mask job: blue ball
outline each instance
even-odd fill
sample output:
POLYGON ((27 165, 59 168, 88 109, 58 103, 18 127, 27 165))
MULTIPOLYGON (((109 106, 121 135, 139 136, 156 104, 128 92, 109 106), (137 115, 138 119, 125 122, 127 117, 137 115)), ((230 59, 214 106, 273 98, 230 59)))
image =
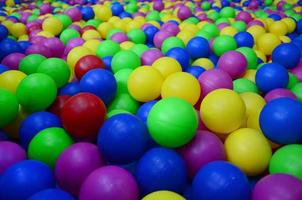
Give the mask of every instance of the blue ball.
POLYGON ((192 67, 188 67, 186 71, 186 72, 192 74, 195 78, 199 79, 198 78, 202 73, 206 71, 205 69, 199 66, 190 66, 192 67))
POLYGON ((153 148, 144 154, 142 158, 138 162, 136 171, 135 176, 141 192, 143 194, 147 194, 156 191, 163 190, 167 190, 176 192, 181 194, 185 191, 187 184, 187 170, 185 164, 183 160, 175 151, 171 149, 161 148, 153 148))
POLYGON ((149 44, 153 44, 154 35, 160 30, 156 27, 154 26, 148 26, 148 27, 144 29, 144 32, 146 36, 146 43, 149 44))
POLYGON ((193 37, 188 43, 186 49, 192 59, 204 58, 209 56, 210 52, 210 46, 208 42, 205 38, 201 37, 193 37))
POLYGON ((32 43, 28 41, 22 41, 20 42, 19 43, 20 48, 21 46, 22 52, 23 53, 25 53, 28 48, 32 45, 32 43))
POLYGON ((0 55, 0 61, 6 56, 12 53, 22 53, 22 49, 18 43, 17 41, 16 43, 16 41, 12 39, 6 38, 7 39, 3 39, 0 43, 0 50, 1 48, 0 55))
POLYGON ((75 81, 74 81, 72 82, 71 82, 67 84, 61 88, 59 90, 59 95, 65 95, 72 96, 77 94, 81 92, 81 90, 79 82, 75 81))
POLYGON ((279 45, 273 50, 272 55, 272 61, 276 63, 278 63, 282 65, 288 69, 291 69, 297 66, 299 62, 301 57, 301 53, 299 48, 293 43, 284 43, 279 45))
POLYGON ((122 5, 118 2, 116 2, 111 5, 111 10, 113 15, 116 16, 120 15, 124 10, 123 5, 122 5))
POLYGON ((288 72, 285 67, 277 63, 267 63, 269 64, 264 64, 261 68, 257 70, 255 79, 257 87, 263 92, 266 93, 274 89, 279 88, 286 88, 288 84, 289 78, 288 72))
POLYGON ((9 68, 4 65, 0 64, 0 74, 4 72, 9 70, 9 68))
POLYGON ((224 161, 215 161, 211 162, 200 169, 197 174, 194 178, 192 186, 193 194, 193 199, 196 200, 249 200, 251 192, 250 187, 248 180, 246 176, 239 168, 228 162, 224 161))
POLYGON ((287 144, 300 143, 302 140, 302 103, 292 99, 288 98, 279 98, 267 103, 262 110, 260 114, 259 121, 261 129, 265 136, 275 143, 282 144, 287 144))
POLYGON ((94 69, 89 71, 81 78, 80 82, 81 90, 85 92, 89 92, 94 94, 101 98, 107 106, 112 100, 113 100, 116 94, 117 90, 117 84, 115 78, 112 73, 107 70, 103 69, 94 69))
POLYGON ((166 54, 166 56, 171 57, 177 60, 180 64, 184 72, 189 66, 190 64, 190 56, 188 52, 184 49, 179 47, 177 47, 170 49, 166 54))
POLYGON ((4 25, 0 25, 0 41, 6 38, 7 38, 8 34, 8 30, 4 25))
POLYGON ((36 135, 41 131, 47 128, 54 127, 62 127, 61 121, 60 120, 58 116, 49 112, 35 112, 25 118, 23 122, 21 123, 19 131, 19 135, 22 147, 23 146, 26 150, 28 146, 33 137, 36 135))
POLYGON ((302 20, 299 20, 296 25, 296 30, 300 35, 302 32, 302 20))
POLYGON ((118 16, 121 18, 132 18, 132 15, 130 13, 123 11, 125 12, 123 12, 118 16))
POLYGON ((136 115, 138 117, 145 123, 147 123, 147 119, 150 111, 152 108, 157 102, 156 100, 152 100, 152 101, 147 102, 140 106, 141 107, 137 110, 136 115))
POLYGON ((252 35, 250 33, 246 32, 238 32, 234 37, 234 38, 236 41, 238 48, 241 47, 248 47, 252 48, 254 45, 254 39, 252 35))
POLYGON ((213 63, 215 65, 218 63, 219 57, 213 53, 211 54, 210 54, 209 58, 213 63))
POLYGON ((59 189, 48 189, 39 192, 35 194, 28 199, 27 200, 60 200, 74 200, 74 199, 71 195, 64 191, 59 189))
POLYGON ((83 7, 80 9, 82 14, 82 19, 86 21, 87 21, 94 18, 95 16, 93 9, 90 7, 83 7))
POLYGON ((222 0, 224 1, 221 1, 221 6, 224 7, 230 6, 230 1, 226 0, 222 0))
POLYGON ((270 17, 268 18, 272 18, 274 21, 278 21, 282 19, 280 15, 276 14, 272 14, 268 16, 270 17))
POLYGON ((27 199, 34 194, 38 192, 46 189, 55 187, 55 178, 53 173, 51 169, 45 164, 39 161, 30 160, 26 160, 17 163, 8 168, 0 177, 0 200, 23 200, 27 199))
POLYGON ((146 125, 139 118, 134 115, 130 114, 118 114, 113 116, 106 120, 99 131, 98 136, 98 145, 100 150, 102 154, 108 162, 115 164, 128 164, 133 162, 139 159, 144 153, 147 149, 150 138, 146 125))
POLYGON ((111 68, 112 57, 113 58, 112 56, 106 56, 108 57, 103 57, 102 60, 105 65, 106 68, 105 69, 111 72, 112 71, 111 68))

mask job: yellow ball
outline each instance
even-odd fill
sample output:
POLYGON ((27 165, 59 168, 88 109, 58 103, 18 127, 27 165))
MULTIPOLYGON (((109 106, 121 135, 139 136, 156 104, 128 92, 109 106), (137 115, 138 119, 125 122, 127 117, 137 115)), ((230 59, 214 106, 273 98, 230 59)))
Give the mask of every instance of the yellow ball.
POLYGON ((258 58, 260 58, 264 63, 265 61, 266 63, 267 59, 264 53, 258 50, 255 50, 255 52, 258 58))
POLYGON ((73 70, 78 60, 83 57, 87 55, 93 55, 93 53, 87 48, 83 46, 79 46, 74 48, 68 53, 67 58, 67 62, 69 66, 70 66, 73 70))
POLYGON ((279 38, 282 42, 283 43, 290 43, 291 41, 291 39, 287 36, 279 36, 279 38))
POLYGON ((58 35, 62 30, 63 29, 63 25, 60 20, 54 17, 49 17, 43 21, 42 27, 43 31, 46 31, 54 35, 58 35))
POLYGON ((10 91, 15 94, 16 92, 16 90, 19 84, 26 76, 26 74, 20 71, 16 70, 10 70, 5 72, 4 71, 1 75, 0 73, 0 88, 4 88, 10 91))
POLYGON ((102 5, 96 5, 94 8, 94 12, 97 18, 104 22, 109 20, 112 16, 112 14, 111 9, 106 6, 102 5))
POLYGON ((28 41, 29 40, 29 36, 27 35, 21 35, 20 37, 19 35, 18 41, 28 41))
POLYGON ((126 28, 127 32, 128 32, 133 29, 140 29, 141 25, 142 24, 137 21, 133 21, 135 20, 131 21, 127 24, 126 28))
POLYGON ((126 42, 122 42, 120 45, 121 49, 124 50, 130 50, 135 44, 133 42, 129 41, 124 41, 126 42))
POLYGON ((269 27, 270 34, 271 33, 272 33, 278 36, 282 36, 286 35, 288 31, 287 29, 287 25, 282 21, 276 21, 272 23, 269 27))
POLYGON ((288 32, 291 33, 296 29, 296 23, 294 19, 290 18, 283 18, 281 21, 285 23, 287 27, 288 32))
POLYGON ((197 26, 200 30, 201 29, 207 24, 209 23, 205 21, 202 21, 198 23, 197 26))
POLYGON ((250 114, 247 119, 247 128, 250 128, 258 130, 258 131, 262 132, 262 131, 259 124, 259 118, 261 111, 262 110, 257 110, 254 112, 250 113, 250 114))
POLYGON ((245 78, 255 83, 255 79, 256 73, 257 71, 253 69, 249 69, 249 71, 248 69, 243 77, 244 78, 245 78))
POLYGON ((16 37, 19 37, 23 35, 26 35, 27 31, 26 30, 26 26, 24 24, 20 23, 16 23, 12 25, 11 30, 12 35, 16 37))
POLYGON ((82 35, 82 38, 86 41, 93 39, 100 39, 101 37, 101 36, 98 31, 94 30, 89 30, 85 31, 82 35))
POLYGON ((262 97, 258 94, 251 92, 244 92, 246 93, 241 93, 240 95, 245 104, 246 108, 246 115, 248 116, 254 112, 257 112, 258 110, 262 110, 262 109, 266 103, 266 102, 263 97, 262 97))
POLYGON ((139 67, 133 71, 130 75, 128 79, 128 90, 131 96, 138 101, 142 102, 146 102, 158 98, 160 95, 162 85, 164 80, 161 74, 156 69, 149 66, 141 66, 143 67, 139 67))
POLYGON ((273 50, 281 43, 280 39, 275 35, 271 33, 267 33, 262 35, 261 35, 257 42, 257 45, 260 51, 261 51, 266 55, 271 55, 273 50))
POLYGON ((117 20, 114 24, 115 28, 121 29, 122 31, 126 32, 127 28, 126 24, 127 25, 123 20, 117 20))
POLYGON ((11 21, 6 20, 8 21, 3 21, 2 24, 3 25, 11 32, 11 29, 14 23, 11 21))
POLYGON ((218 133, 227 134, 233 131, 238 129, 241 125, 244 119, 246 110, 244 102, 238 94, 232 90, 226 89, 218 89, 209 93, 203 100, 200 107, 200 115, 206 127, 212 131, 218 133))
POLYGON ((184 23, 184 25, 183 30, 193 33, 195 35, 199 30, 199 29, 196 25, 187 23, 184 23))
POLYGON ((117 21, 121 20, 120 19, 119 17, 115 16, 112 17, 107 21, 113 24, 117 21))
POLYGON ((144 197, 142 200, 185 200, 185 198, 174 192, 170 191, 158 191, 151 193, 144 197))
POLYGON ((261 35, 262 35, 266 33, 265 29, 261 26, 257 25, 255 25, 250 27, 247 29, 247 33, 248 31, 253 37, 255 41, 257 41, 261 35))
POLYGON ((214 66, 213 62, 209 59, 207 58, 200 58, 196 60, 192 63, 192 66, 198 66, 202 67, 207 70, 212 69, 214 66))
POLYGON ((107 35, 114 27, 114 25, 112 25, 112 24, 108 22, 103 22, 105 23, 101 23, 98 27, 97 29, 101 35, 102 38, 105 39, 107 35))
POLYGON ((41 36, 48 38, 51 38, 55 36, 52 34, 52 33, 44 31, 42 31, 40 32, 36 35, 41 36))
POLYGON ((164 79, 168 77, 170 75, 177 72, 181 72, 182 70, 181 66, 178 62, 178 61, 170 57, 162 57, 158 59, 152 64, 152 67, 156 68, 162 75, 164 78, 164 79))
POLYGON ((99 44, 102 42, 96 39, 92 39, 87 41, 82 45, 85 47, 89 49, 94 54, 96 54, 97 49, 99 45, 99 44))
POLYGON ((186 100, 194 106, 199 99, 201 91, 199 82, 198 81, 194 76, 188 73, 184 72, 176 72, 167 77, 165 81, 163 83, 161 90, 161 94, 162 98, 174 97, 178 97, 183 99, 186 100))
POLYGON ((272 150, 270 145, 268 141, 263 134, 258 131, 254 129, 246 128, 242 128, 231 133, 227 138, 225 142, 225 149, 228 161, 239 167, 243 172, 249 176, 253 176, 258 175, 265 171, 267 169, 270 159, 272 155, 272 150))
POLYGON ((185 44, 185 45, 196 35, 191 32, 184 30, 185 31, 180 31, 177 35, 177 37, 181 39, 185 44))
POLYGON ((238 32, 235 28, 231 26, 226 26, 228 27, 223 28, 220 33, 220 35, 226 35, 233 36, 238 32))

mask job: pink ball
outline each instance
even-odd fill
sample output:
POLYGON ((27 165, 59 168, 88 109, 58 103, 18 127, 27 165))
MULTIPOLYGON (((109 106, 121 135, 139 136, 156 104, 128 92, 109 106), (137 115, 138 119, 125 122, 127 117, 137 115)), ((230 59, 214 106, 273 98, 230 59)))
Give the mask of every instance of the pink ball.
POLYGON ((241 20, 239 21, 245 21, 243 22, 248 23, 253 20, 252 16, 247 12, 245 11, 241 11, 237 14, 236 19, 237 21, 241 20))
POLYGON ((266 102, 269 102, 275 99, 280 98, 287 98, 296 99, 296 97, 294 93, 287 89, 282 88, 279 88, 272 90, 265 95, 265 98, 266 102))
POLYGON ((190 143, 179 149, 179 152, 183 158, 188 168, 189 175, 192 179, 198 171, 200 169, 205 165, 209 163, 210 162, 220 160, 225 160, 226 158, 224 148, 224 146, 220 139, 214 134, 208 131, 198 131, 196 135, 190 143))
POLYGON ((162 26, 162 30, 166 31, 170 33, 175 36, 180 32, 180 30, 178 26, 176 24, 172 23, 167 23, 162 26))
POLYGON ((35 36, 30 38, 30 42, 34 44, 44 44, 46 42, 47 38, 42 36, 35 36))
POLYGON ((159 48, 160 48, 164 40, 168 38, 169 37, 173 36, 174 35, 169 32, 164 30, 160 30, 162 31, 158 31, 154 36, 154 37, 153 41, 156 47, 159 48))
POLYGON ((204 20, 207 19, 207 15, 204 13, 200 14, 196 17, 200 20, 204 20))
POLYGON ((82 15, 81 11, 77 8, 72 8, 68 9, 66 12, 65 10, 65 14, 66 14, 71 18, 73 22, 80 21, 82 19, 82 15))
POLYGON ((243 76, 245 74, 247 67, 247 61, 245 57, 242 53, 235 51, 229 51, 225 53, 224 53, 219 59, 217 64, 218 68, 226 72, 230 75, 232 79, 236 79, 243 76))
POLYGON ((217 25, 218 29, 221 30, 224 28, 229 26, 229 24, 227 23, 221 23, 217 25))
POLYGON ((81 38, 74 38, 70 40, 69 40, 65 48, 64 53, 66 55, 74 48, 78 46, 79 46, 83 45, 85 41, 81 38))
POLYGON ((157 49, 150 49, 146 51, 142 54, 141 59, 143 65, 152 65, 155 61, 161 57, 163 57, 163 55, 161 51, 157 49))
POLYGON ((138 187, 136 182, 133 176, 127 171, 122 168, 115 166, 105 166, 107 167, 102 167, 92 172, 86 179, 82 185, 80 191, 79 200, 134 200, 138 199, 138 187))
POLYGON ((3 58, 2 62, 0 63, 8 67, 13 70, 18 70, 20 61, 25 57, 25 55, 21 53, 12 53, 3 58))
POLYGON ((216 89, 223 88, 229 89, 233 89, 233 84, 232 79, 229 74, 222 70, 218 69, 211 69, 204 72, 199 76, 198 80, 201 86, 202 94, 201 93, 202 98, 206 96, 207 94, 216 89))
POLYGON ((125 33, 121 32, 116 32, 118 33, 114 33, 111 37, 110 39, 119 43, 121 43, 127 41, 128 41, 128 37, 125 33))
POLYGON ((178 11, 177 15, 179 19, 184 20, 192 16, 192 13, 191 9, 186 6, 181 6, 178 11))
POLYGON ((46 45, 40 44, 34 44, 27 48, 25 55, 26 53, 26 55, 33 54, 40 54, 48 58, 52 57, 52 55, 50 49, 45 46, 46 45))
POLYGON ((18 162, 26 159, 26 153, 24 149, 17 144, 9 141, 0 141, 0 175, 8 168, 12 165, 18 162))
POLYGON ((298 78, 299 82, 302 82, 302 66, 300 63, 299 65, 290 71, 298 78))
POLYGON ((84 142, 80 142, 72 145, 61 154, 56 163, 55 171, 56 179, 60 187, 70 193, 77 196, 79 193, 81 185, 89 174, 96 169, 105 164, 100 154, 97 146, 93 144, 84 142))

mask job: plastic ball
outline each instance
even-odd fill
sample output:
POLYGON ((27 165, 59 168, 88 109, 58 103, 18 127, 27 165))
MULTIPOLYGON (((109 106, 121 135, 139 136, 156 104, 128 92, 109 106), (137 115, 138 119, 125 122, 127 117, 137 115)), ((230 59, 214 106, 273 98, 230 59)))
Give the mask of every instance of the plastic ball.
POLYGON ((2 64, 10 68, 10 69, 17 70, 20 62, 25 56, 23 53, 12 53, 3 58, 2 62, 0 63, 2 64))
POLYGON ((95 16, 93 9, 90 7, 83 7, 81 8, 82 18, 83 20, 87 21, 94 18, 95 16))
POLYGON ((289 76, 287 71, 286 68, 279 64, 275 63, 267 63, 269 64, 265 64, 258 70, 257 70, 255 79, 256 81, 257 86, 261 91, 266 93, 274 89, 279 88, 286 88, 289 80, 289 76))
POLYGON ((301 102, 288 98, 279 98, 267 103, 261 112, 259 121, 260 123, 261 129, 265 136, 272 141, 279 144, 286 144, 299 143, 302 139, 302 123, 301 118, 297 117, 302 113, 302 106, 301 102))
POLYGON ((80 59, 85 56, 89 55, 93 55, 90 49, 87 48, 83 46, 78 46, 74 48, 70 50, 70 51, 67 56, 67 62, 68 64, 73 70, 76 64, 79 60, 80 59))
POLYGON ((94 7, 94 12, 97 18, 104 22, 109 20, 112 16, 112 14, 111 9, 106 6, 102 5, 98 5, 94 7))
POLYGON ((185 200, 184 197, 183 197, 178 194, 174 192, 168 191, 155 191, 157 192, 153 192, 145 196, 142 200, 165 200, 167 199, 172 200, 185 200))
POLYGON ((124 51, 120 51, 113 56, 112 63, 112 71, 115 73, 120 70, 123 69, 129 68, 130 69, 134 69, 140 66, 141 62, 139 58, 134 52, 130 51, 122 50, 124 51))
POLYGON ((71 82, 67 84, 63 87, 59 89, 59 95, 67 95, 72 96, 81 92, 81 90, 79 82, 75 81, 71 82))
POLYGON ((193 198, 196 199, 202 199, 206 200, 215 199, 229 199, 236 200, 249 199, 250 195, 250 186, 247 178, 244 174, 240 169, 233 165, 227 162, 223 161, 214 161, 204 166, 197 174, 194 178, 192 186, 193 198))
POLYGON ((0 73, 0 87, 9 91, 15 94, 16 92, 16 90, 21 81, 26 77, 26 76, 27 75, 22 72, 15 70, 10 70, 5 72, 4 71, 1 75, 0 73))
POLYGON ((54 175, 50 168, 42 162, 31 160, 25 160, 27 161, 22 161, 15 164, 10 167, 1 175, 0 182, 0 193, 1 199, 27 199, 34 194, 38 192, 46 189, 55 187, 55 180, 54 175), (15 191, 18 190, 18 192, 15 191))
POLYGON ((22 50, 18 43, 15 41, 11 39, 3 39, 0 43, 1 52, 0 53, 0 60, 1 60, 6 56, 12 53, 18 53, 19 51, 19 54, 22 50))
POLYGON ((55 37, 54 38, 50 38, 46 39, 46 40, 43 44, 51 51, 52 57, 56 57, 61 58, 64 52, 65 48, 64 43, 59 39, 55 37))
POLYGON ((234 37, 236 41, 237 45, 239 48, 242 47, 248 47, 252 48, 254 44, 254 39, 252 35, 250 33, 246 32, 238 32, 234 37))
POLYGON ((143 195, 160 190, 166 190, 173 191, 179 193, 184 192, 186 185, 187 180, 186 167, 184 162, 182 158, 174 151, 170 149, 160 148, 153 148, 145 153, 141 159, 139 160, 135 174, 137 182, 139 186, 140 190, 143 195))
POLYGON ((3 25, 1 25, 0 28, 0 40, 2 40, 6 38, 8 34, 8 29, 3 25))
POLYGON ((61 188, 70 193, 77 196, 79 194, 81 186, 84 181, 88 175, 96 169, 104 165, 104 162, 101 155, 100 155, 98 147, 96 145, 84 142, 73 144, 70 146, 58 157, 55 168, 55 175, 58 183, 61 188))
POLYGON ((40 54, 48 58, 52 57, 52 54, 49 48, 48 48, 43 44, 34 44, 32 45, 27 49, 25 53, 26 55, 33 54, 40 54))
POLYGON ((133 70, 129 69, 121 69, 123 70, 119 70, 116 74, 115 72, 114 76, 116 80, 117 86, 117 91, 116 93, 117 95, 125 93, 129 93, 128 90, 128 85, 127 87, 128 83, 127 84, 128 80, 128 79, 133 70))
POLYGON ((189 66, 190 62, 190 58, 189 54, 185 49, 178 47, 174 48, 173 48, 169 50, 166 54, 166 56, 173 58, 178 61, 180 65, 181 65, 183 70, 184 70, 189 66))
POLYGON ((67 200, 74 200, 73 196, 72 196, 66 192, 62 191, 64 190, 56 189, 46 189, 48 190, 43 190, 31 196, 28 200, 39 200, 43 199, 46 200, 50 200, 56 198, 54 199, 67 200))
POLYGON ((102 58, 108 56, 113 56, 118 52, 120 51, 120 47, 118 43, 114 41, 108 40, 102 42, 100 42, 102 43, 98 46, 96 54, 97 54, 97 56, 102 58))
POLYGON ((246 112, 245 104, 237 93, 231 90, 227 89, 217 89, 208 94, 203 100, 200 107, 200 114, 204 124, 210 130, 214 132, 223 134, 227 134, 239 128, 245 116, 246 112))
POLYGON ((146 40, 146 36, 144 32, 145 31, 143 31, 139 29, 134 29, 130 30, 127 34, 128 38, 133 42, 137 44, 144 44, 146 40))
POLYGON ((160 72, 158 71, 154 68, 147 66, 143 66, 134 70, 130 75, 128 79, 128 90, 132 97, 138 101, 142 102, 146 102, 158 98, 160 95, 161 90, 163 82, 163 78, 160 72))
POLYGON ((186 72, 191 74, 192 75, 197 79, 198 79, 201 74, 206 71, 203 67, 196 66, 192 66, 188 68, 187 68, 186 72))
POLYGON ((159 101, 153 106, 149 114, 147 121, 148 128, 152 138, 159 144, 162 146, 171 148, 179 147, 189 142, 194 136, 196 132, 198 125, 198 120, 196 112, 191 104, 186 101, 179 98, 167 98, 159 101), (179 124, 175 127, 174 124, 179 124))
POLYGON ((65 29, 60 35, 60 40, 66 45, 71 39, 78 38, 80 37, 80 33, 77 31, 73 29, 65 29))
POLYGON ((248 69, 256 69, 257 65, 257 59, 258 61, 257 55, 253 49, 248 47, 241 47, 235 50, 243 54, 245 57, 247 61, 247 65, 248 69))
POLYGON ((296 97, 294 93, 287 89, 279 88, 272 90, 265 95, 265 98, 266 102, 269 102, 275 99, 282 98, 287 98, 296 99, 296 97))
POLYGON ((4 72, 9 70, 9 68, 7 66, 0 64, 0 74, 2 74, 4 72))
POLYGON ((226 35, 221 35, 223 36, 219 36, 214 40, 213 44, 213 48, 214 52, 217 56, 221 56, 222 55, 226 52, 231 50, 235 50, 237 47, 237 45, 235 39, 233 37, 226 35))
POLYGON ((177 13, 177 15, 179 19, 184 20, 192 16, 192 11, 187 6, 183 6, 181 7, 180 7, 177 13))
POLYGON ((136 115, 139 118, 145 123, 147 123, 147 120, 150 112, 153 107, 157 102, 156 100, 152 100, 154 101, 149 101, 140 106, 141 107, 137 110, 136 115))
POLYGON ((83 76, 84 75, 91 70, 96 69, 100 69, 100 68, 104 69, 105 67, 105 66, 102 60, 99 58, 93 55, 87 55, 78 60, 78 61, 75 66, 75 74, 78 80, 82 80, 81 79, 83 76))
POLYGON ((259 92, 257 87, 255 83, 248 79, 244 78, 241 78, 237 79, 233 81, 233 85, 234 91, 238 92, 236 93, 252 92, 257 93, 259 92))
POLYGON ((246 107, 246 116, 248 117, 252 114, 256 112, 261 111, 264 106, 266 103, 263 97, 262 98, 259 94, 252 92, 244 92, 240 94, 240 96, 244 102, 246 107))
POLYGON ((45 19, 42 25, 42 28, 43 30, 48 32, 54 35, 58 35, 62 30, 63 29, 63 25, 60 20, 54 17, 50 17, 45 19))
POLYGON ((260 50, 266 55, 271 55, 274 49, 281 43, 279 38, 275 35, 271 33, 266 33, 262 35, 261 35, 257 41, 257 45, 259 49, 260 50))
POLYGON ((147 46, 143 44, 136 44, 131 48, 131 52, 132 51, 138 55, 139 57, 143 56, 141 55, 148 50, 149 50, 148 46, 147 46))
POLYGON ((158 49, 157 49, 153 48, 155 49, 150 49, 144 52, 141 56, 141 61, 142 65, 146 65, 149 66, 153 64, 156 60, 162 57, 163 57, 163 56, 162 52, 158 49))
POLYGON ((201 37, 193 37, 188 43, 186 48, 192 59, 195 59, 204 57, 208 57, 210 53, 210 48, 209 44, 207 40, 201 37))
POLYGON ((289 73, 289 81, 287 87, 288 89, 292 89, 295 85, 297 85, 299 81, 298 82, 298 78, 294 75, 295 74, 289 73))
POLYGON ((108 110, 109 112, 113 110, 120 109, 127 111, 133 114, 135 114, 138 108, 139 108, 139 104, 130 94, 126 93, 122 93, 122 94, 117 95, 113 101, 111 103, 108 108, 108 110))
POLYGON ((98 31, 94 30, 89 30, 85 31, 82 35, 82 38, 86 41, 88 41, 94 39, 100 39, 101 37, 101 36, 98 31))
POLYGON ((278 36, 286 35, 288 31, 287 25, 282 21, 280 20, 278 21, 276 21, 271 24, 270 23, 269 29, 270 33, 272 33, 278 36))
POLYGON ((87 200, 85 199, 94 200, 105 200, 109 199, 114 200, 129 200, 138 199, 138 187, 136 182, 133 176, 127 171, 119 167, 113 166, 106 166, 98 169, 94 171, 86 178, 81 187, 79 198, 79 200, 87 200))
POLYGON ((299 101, 302 102, 302 92, 301 94, 302 90, 302 83, 299 83, 295 85, 291 90, 296 96, 299 101))
POLYGON ((157 27, 153 26, 149 26, 143 30, 145 31, 144 32, 146 36, 146 43, 149 44, 153 44, 153 42, 155 35, 159 30, 157 27))
POLYGON ((278 63, 282 65, 288 69, 291 69, 297 66, 299 62, 301 57, 301 53, 299 49, 295 44, 291 43, 283 43, 285 44, 281 44, 274 49, 272 53, 272 61, 276 63, 278 63))

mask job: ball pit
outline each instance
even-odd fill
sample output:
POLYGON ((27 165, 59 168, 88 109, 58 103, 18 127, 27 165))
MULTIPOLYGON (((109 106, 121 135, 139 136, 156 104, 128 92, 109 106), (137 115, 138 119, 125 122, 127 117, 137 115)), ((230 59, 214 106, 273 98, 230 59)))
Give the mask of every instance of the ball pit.
POLYGON ((207 0, 203 1, 159 0, 152 1, 136 0, 118 1, 98 0, 45 0, 41 1, 7 0, 0 3, 0 200, 46 199, 115 200, 204 200, 208 199, 223 200, 301 200, 302 184, 301 178, 302 106, 302 1, 294 0, 207 0))

